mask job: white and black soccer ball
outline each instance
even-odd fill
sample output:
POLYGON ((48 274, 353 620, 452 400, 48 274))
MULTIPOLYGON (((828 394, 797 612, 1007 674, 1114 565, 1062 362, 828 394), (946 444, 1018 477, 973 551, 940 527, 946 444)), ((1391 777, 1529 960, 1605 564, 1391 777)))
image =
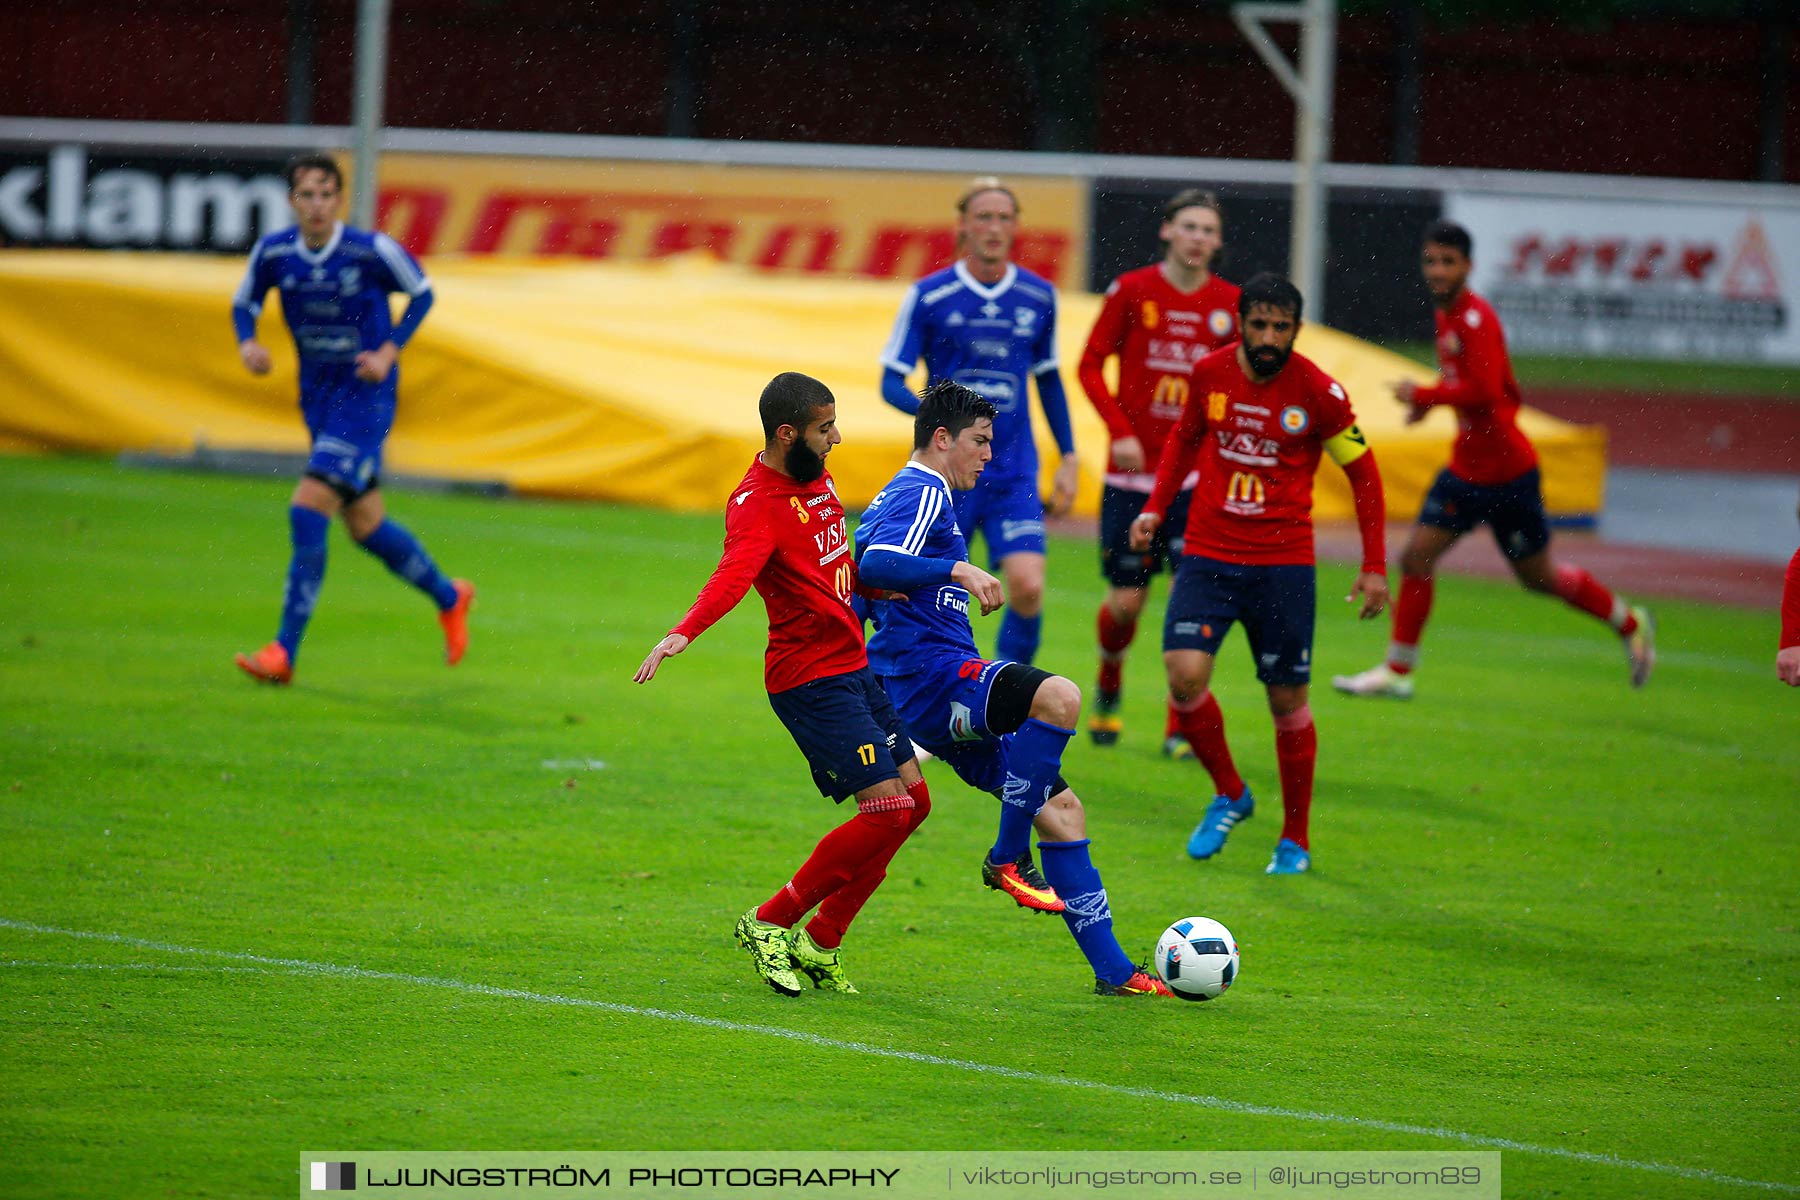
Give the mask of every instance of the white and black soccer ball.
POLYGON ((1203 917, 1191 917, 1175 922, 1161 935, 1154 954, 1154 969, 1177 997, 1193 1001, 1205 1001, 1219 996, 1235 982, 1239 968, 1239 953, 1236 941, 1230 931, 1218 921, 1203 917))

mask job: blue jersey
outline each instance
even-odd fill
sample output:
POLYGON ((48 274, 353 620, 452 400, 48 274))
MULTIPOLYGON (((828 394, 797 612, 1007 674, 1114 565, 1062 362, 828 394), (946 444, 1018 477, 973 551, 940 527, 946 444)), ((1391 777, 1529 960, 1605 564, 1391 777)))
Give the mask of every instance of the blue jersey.
POLYGON ((935 581, 907 591, 907 601, 873 601, 867 607, 875 630, 866 643, 870 666, 879 677, 898 677, 940 667, 946 659, 966 660, 977 657, 970 625, 970 596, 966 590, 949 582, 949 569, 967 558, 967 545, 956 520, 949 483, 936 470, 910 461, 868 505, 855 534, 857 560, 872 550, 885 550, 943 564, 935 581))
MULTIPOLYGON (((1035 374, 1056 369, 1054 338, 1056 299, 1052 284, 1030 271, 1009 264, 1005 276, 992 287, 982 284, 960 262, 919 280, 909 289, 882 357, 883 366, 906 375, 923 356, 931 384, 947 377, 986 397, 1000 412, 994 423, 993 458, 981 481, 1037 478, 1038 458, 1031 430, 1028 382, 1035 374)), ((1065 438, 1047 404, 1047 413, 1060 442, 1065 438)))
POLYGON ((234 299, 234 316, 241 340, 253 331, 268 289, 279 288, 283 312, 300 360, 300 388, 303 409, 341 399, 391 405, 397 383, 398 365, 380 385, 355 379, 355 358, 361 351, 377 349, 391 338, 401 345, 429 304, 431 285, 417 261, 387 235, 338 225, 328 243, 317 251, 307 248, 296 226, 264 236, 252 250, 246 275, 234 299), (388 296, 399 291, 415 298, 400 332, 394 330, 388 296))

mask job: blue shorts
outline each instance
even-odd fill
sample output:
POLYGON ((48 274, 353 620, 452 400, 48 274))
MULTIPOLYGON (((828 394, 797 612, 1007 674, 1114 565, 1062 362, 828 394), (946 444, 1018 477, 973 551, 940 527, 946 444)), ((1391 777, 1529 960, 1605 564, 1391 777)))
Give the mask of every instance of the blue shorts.
POLYGON ((1541 493, 1540 469, 1534 467, 1518 477, 1501 485, 1480 485, 1465 480, 1446 469, 1439 472, 1423 504, 1418 523, 1465 535, 1481 523, 1488 524, 1501 551, 1509 561, 1519 561, 1537 554, 1549 544, 1550 534, 1541 493))
POLYGON ((1243 623, 1259 678, 1264 685, 1289 686, 1309 684, 1316 603, 1315 568, 1310 564, 1276 565, 1239 565, 1188 554, 1180 560, 1168 600, 1164 631, 1164 650, 1200 650, 1214 657, 1234 621, 1243 623))
POLYGON ((872 672, 866 667, 850 673, 822 678, 769 696, 771 707, 790 733, 807 762, 820 793, 840 801, 878 783, 899 777, 897 763, 912 759, 911 742, 898 714, 872 672))
POLYGON ((1107 485, 1103 487, 1100 520, 1100 549, 1102 574, 1112 586, 1123 588, 1145 587, 1167 562, 1173 572, 1181 556, 1183 540, 1192 494, 1191 490, 1180 492, 1171 503, 1148 551, 1141 553, 1131 550, 1129 542, 1130 527, 1147 503, 1149 495, 1107 485))
POLYGON ((958 525, 966 541, 971 541, 975 532, 979 531, 987 545, 991 570, 997 570, 1004 557, 1021 552, 1044 553, 1046 549, 1044 511, 1035 476, 1012 479, 980 479, 974 489, 954 493, 953 502, 958 525))
POLYGON ((302 395, 302 408, 312 445, 304 473, 328 485, 347 503, 379 486, 383 450, 395 413, 395 380, 393 374, 381 385, 321 387, 302 395))
POLYGON ((1010 733, 995 733, 990 727, 990 702, 997 677, 1005 667, 1017 665, 1007 660, 968 659, 944 659, 932 669, 880 680, 918 744, 951 766, 961 779, 978 790, 998 795, 1005 780, 1010 733))

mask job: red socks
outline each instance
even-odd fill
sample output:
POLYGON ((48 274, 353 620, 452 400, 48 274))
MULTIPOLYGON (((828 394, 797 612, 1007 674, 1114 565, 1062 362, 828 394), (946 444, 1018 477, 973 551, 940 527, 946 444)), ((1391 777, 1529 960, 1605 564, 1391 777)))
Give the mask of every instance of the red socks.
POLYGON ((1583 568, 1570 564, 1557 566, 1555 577, 1555 594, 1567 604, 1606 622, 1624 637, 1636 632, 1637 622, 1625 604, 1583 568))
POLYGON ((1281 837, 1295 842, 1303 848, 1308 848, 1308 826, 1317 752, 1317 736, 1309 706, 1304 706, 1295 712, 1275 717, 1276 749, 1282 792, 1284 819, 1281 837))
POLYGON ((1391 640, 1386 662, 1390 670, 1397 674, 1408 674, 1417 663, 1418 645, 1432 606, 1435 582, 1431 576, 1402 575, 1399 597, 1395 606, 1391 640))
POLYGON ((833 949, 840 945, 846 931, 863 906, 886 876, 886 867, 902 844, 928 816, 931 808, 927 783, 922 779, 907 789, 912 808, 898 811, 908 820, 905 828, 886 850, 867 861, 849 880, 825 897, 813 919, 806 925, 806 931, 821 949, 833 949))
POLYGON ((1100 663, 1098 690, 1103 696, 1115 696, 1121 691, 1124 656, 1135 636, 1137 625, 1135 619, 1128 622, 1117 618, 1110 608, 1102 603, 1097 618, 1097 633, 1100 650, 1100 663))
POLYGON ((1170 699, 1170 709, 1180 732, 1190 743, 1202 765, 1210 773, 1216 793, 1235 799, 1242 795, 1245 785, 1234 764, 1226 741, 1222 714, 1215 696, 1209 692, 1184 704, 1170 699))

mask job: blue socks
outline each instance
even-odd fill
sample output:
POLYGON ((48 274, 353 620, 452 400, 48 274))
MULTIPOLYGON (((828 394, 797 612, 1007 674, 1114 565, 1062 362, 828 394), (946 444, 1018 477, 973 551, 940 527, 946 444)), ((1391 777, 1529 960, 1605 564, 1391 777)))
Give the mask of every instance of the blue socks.
POLYGON ((418 541, 405 527, 390 519, 386 519, 361 543, 362 547, 379 559, 394 573, 412 584, 433 599, 440 611, 449 609, 456 601, 455 588, 418 541))
POLYGON ((999 833, 988 860, 998 866, 1014 862, 1027 851, 1034 818, 1048 800, 1060 771, 1061 755, 1074 732, 1031 718, 1010 737, 1007 748, 1007 771, 1003 785, 999 833))
POLYGON ((996 643, 996 658, 1030 665, 1039 647, 1042 616, 1025 617, 1020 615, 1009 605, 1003 614, 996 643))
POLYGON ((1042 870, 1046 880, 1065 903, 1064 920, 1082 952, 1090 963, 1097 978, 1114 985, 1125 982, 1137 971, 1116 940, 1108 899, 1099 872, 1090 862, 1088 838, 1076 841, 1039 843, 1042 870))
POLYGON ((295 660, 321 586, 326 564, 329 517, 310 508, 291 506, 289 512, 291 533, 292 553, 283 599, 280 625, 276 639, 288 653, 290 662, 295 660))

